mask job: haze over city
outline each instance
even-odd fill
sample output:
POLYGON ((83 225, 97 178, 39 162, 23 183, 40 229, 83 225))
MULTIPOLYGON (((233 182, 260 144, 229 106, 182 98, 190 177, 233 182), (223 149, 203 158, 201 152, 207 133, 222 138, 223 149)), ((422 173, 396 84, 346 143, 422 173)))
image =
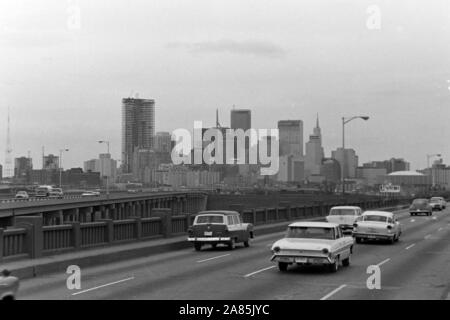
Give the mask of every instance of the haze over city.
POLYGON ((36 165, 40 166, 41 147, 45 145, 46 153, 56 153, 65 146, 71 150, 64 157, 64 167, 81 167, 84 161, 106 151, 96 140, 110 139, 112 157, 120 159, 121 115, 121 99, 138 93, 141 98, 155 99, 156 131, 171 131, 177 128, 192 129, 195 120, 201 120, 207 126, 215 125, 215 111, 218 107, 222 125, 229 125, 229 113, 233 106, 252 109, 252 126, 256 128, 276 128, 278 119, 303 119, 305 142, 314 127, 316 116, 319 112, 325 155, 341 145, 341 116, 370 115, 370 121, 354 123, 346 127, 346 145, 356 150, 361 162, 399 157, 408 160, 412 169, 425 168, 427 153, 441 153, 444 159, 450 158, 445 137, 449 137, 450 73, 450 3, 444 0, 434 1, 425 7, 422 1, 283 1, 279 2, 261 1, 135 1, 128 3, 121 1, 7 1, 0 3, 0 70, 0 150, 6 150, 6 108, 10 107, 13 157, 26 156, 29 149, 36 165), (366 25, 369 5, 377 5, 381 10, 381 30, 369 30, 366 25), (68 28, 69 6, 80 8, 80 27, 68 28))

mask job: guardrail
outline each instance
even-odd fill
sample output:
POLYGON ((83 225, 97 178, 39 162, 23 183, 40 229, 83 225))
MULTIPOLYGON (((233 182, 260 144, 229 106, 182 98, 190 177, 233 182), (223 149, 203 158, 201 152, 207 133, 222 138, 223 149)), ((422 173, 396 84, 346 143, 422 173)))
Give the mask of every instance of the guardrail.
MULTIPOLYGON (((81 249, 149 239, 179 235, 186 233, 195 216, 190 214, 172 215, 170 209, 161 208, 154 214, 158 216, 146 218, 135 217, 124 220, 116 220, 106 219, 102 221, 87 223, 74 222, 69 224, 53 226, 42 226, 42 217, 19 217, 17 222, 24 228, 0 229, 0 261, 4 258, 20 258, 27 257, 34 258, 46 255, 56 254, 64 251, 81 249)), ((342 203, 327 204, 304 206, 292 206, 288 204, 276 207, 239 210, 244 222, 256 225, 261 225, 314 217, 326 216, 333 206, 342 205, 342 203)), ((392 200, 382 200, 360 203, 345 203, 345 205, 359 206, 364 209, 395 207, 406 203, 406 201, 392 200)))
POLYGON ((66 200, 85 198, 87 198, 80 195, 71 195, 73 196, 53 197, 31 197, 26 199, 22 198, 18 198, 4 199, 0 200, 0 203, 9 203, 28 202, 35 202, 53 200, 57 199, 66 200))

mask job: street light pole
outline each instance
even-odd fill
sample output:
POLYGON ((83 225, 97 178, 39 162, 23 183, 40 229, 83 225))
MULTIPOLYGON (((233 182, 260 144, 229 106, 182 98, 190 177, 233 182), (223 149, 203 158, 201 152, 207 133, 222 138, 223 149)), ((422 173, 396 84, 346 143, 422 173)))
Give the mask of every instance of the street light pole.
POLYGON ((60 149, 59 152, 60 152, 59 165, 60 169, 59 167, 59 186, 62 190, 62 156, 63 152, 68 151, 70 150, 68 149, 60 149))
POLYGON ((341 173, 342 193, 342 195, 345 195, 345 178, 344 174, 345 170, 344 170, 346 163, 345 142, 345 124, 346 124, 351 121, 358 118, 362 119, 366 121, 369 120, 369 116, 352 116, 354 117, 345 118, 347 117, 342 117, 342 156, 341 173))

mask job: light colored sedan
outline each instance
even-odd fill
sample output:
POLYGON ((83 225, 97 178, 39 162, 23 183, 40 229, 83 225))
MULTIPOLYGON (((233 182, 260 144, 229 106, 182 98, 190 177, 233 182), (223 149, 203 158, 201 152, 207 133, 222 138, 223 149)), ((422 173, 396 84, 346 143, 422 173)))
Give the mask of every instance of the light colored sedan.
POLYGON ((320 265, 327 266, 331 272, 336 272, 341 264, 344 266, 350 266, 350 257, 353 251, 354 239, 350 236, 344 236, 341 229, 338 224, 321 222, 296 222, 289 225, 285 238, 277 241, 272 246, 272 250, 273 254, 271 260, 277 262, 280 271, 287 271, 289 265, 320 265))
POLYGON ((25 191, 18 191, 16 195, 15 196, 16 199, 29 199, 29 196, 27 192, 25 191))
POLYGON ((400 223, 397 220, 392 212, 378 211, 365 211, 360 220, 354 224, 353 236, 358 244, 366 240, 386 240, 392 243, 399 240, 402 230, 400 223))
POLYGON ((14 300, 16 299, 19 286, 19 280, 17 277, 11 276, 9 271, 7 270, 3 270, 0 274, 0 300, 14 300))
POLYGON ((353 206, 336 206, 331 208, 329 214, 326 218, 327 222, 339 224, 343 232, 352 232, 353 228, 353 224, 361 217, 362 211, 361 207, 353 206))

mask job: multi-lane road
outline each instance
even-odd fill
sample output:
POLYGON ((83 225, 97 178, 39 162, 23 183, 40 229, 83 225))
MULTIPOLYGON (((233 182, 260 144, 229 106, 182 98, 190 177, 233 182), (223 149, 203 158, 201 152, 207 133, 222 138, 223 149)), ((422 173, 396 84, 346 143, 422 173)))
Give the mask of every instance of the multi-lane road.
POLYGON ((410 217, 406 211, 400 211, 397 215, 403 227, 403 233, 400 241, 392 245, 379 243, 355 245, 350 267, 343 267, 336 273, 330 273, 326 270, 318 267, 292 268, 286 273, 279 272, 276 265, 269 261, 271 256, 270 247, 273 242, 282 237, 283 233, 272 234, 259 237, 252 242, 250 248, 239 247, 232 251, 224 249, 206 249, 198 253, 191 249, 179 250, 123 262, 102 265, 81 270, 81 289, 69 290, 66 285, 68 274, 55 274, 22 281, 18 299, 206 299, 281 299, 285 300, 294 299, 449 299, 450 281, 450 209, 440 212, 434 212, 433 217, 419 216, 410 217), (378 265, 381 272, 381 289, 368 289, 366 283, 369 276, 366 269, 372 265, 378 265))

